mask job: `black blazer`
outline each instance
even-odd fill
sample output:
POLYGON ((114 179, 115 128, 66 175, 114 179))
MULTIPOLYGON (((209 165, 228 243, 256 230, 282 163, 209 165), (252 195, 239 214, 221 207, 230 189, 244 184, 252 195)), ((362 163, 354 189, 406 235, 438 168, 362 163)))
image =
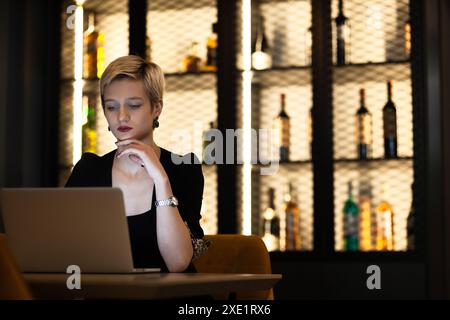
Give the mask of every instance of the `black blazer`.
MULTIPOLYGON (((161 148, 160 161, 168 176, 174 196, 179 200, 178 209, 182 218, 187 224, 191 232, 191 236, 197 239, 203 238, 204 234, 200 224, 201 217, 200 213, 204 186, 204 179, 200 162, 196 156, 192 153, 182 157, 186 160, 189 159, 191 164, 175 164, 171 157, 181 157, 161 148)), ((145 268, 160 267, 164 272, 168 270, 159 251, 156 234, 156 210, 153 204, 151 209, 144 213, 127 217, 134 263, 135 268, 145 268)), ((70 177, 66 183, 65 187, 112 187, 112 167, 116 149, 101 157, 92 153, 84 153, 75 166, 70 177)), ((192 263, 186 271, 193 271, 192 263)), ((154 189, 152 199, 156 199, 154 189)))

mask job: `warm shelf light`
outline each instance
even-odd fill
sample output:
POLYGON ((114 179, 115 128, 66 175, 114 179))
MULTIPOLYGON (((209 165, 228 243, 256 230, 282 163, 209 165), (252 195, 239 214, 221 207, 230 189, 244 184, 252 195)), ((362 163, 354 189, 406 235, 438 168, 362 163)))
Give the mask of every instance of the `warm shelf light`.
MULTIPOLYGON (((79 4, 75 11, 75 32, 74 69, 74 82, 73 105, 73 135, 72 139, 73 143, 73 156, 72 160, 73 166, 81 158, 82 144, 82 119, 83 117, 82 112, 83 82, 83 7, 79 4)), ((78 0, 77 4, 81 2, 78 0)))
POLYGON ((251 172, 252 168, 251 159, 251 107, 251 89, 252 73, 251 69, 252 65, 251 52, 251 0, 242 0, 242 22, 243 20, 242 37, 243 79, 243 131, 244 135, 243 140, 243 172, 242 176, 243 180, 242 211, 242 233, 246 235, 251 235, 251 211, 252 207, 251 196, 251 172))

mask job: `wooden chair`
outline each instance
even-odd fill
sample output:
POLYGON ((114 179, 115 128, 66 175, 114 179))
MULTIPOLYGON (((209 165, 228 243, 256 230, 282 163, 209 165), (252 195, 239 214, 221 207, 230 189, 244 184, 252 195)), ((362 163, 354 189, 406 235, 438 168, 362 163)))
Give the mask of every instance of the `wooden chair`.
POLYGON ((25 281, 7 245, 6 236, 0 233, 0 300, 8 299, 13 300, 27 300, 32 299, 32 296, 28 286, 25 281))
MULTIPOLYGON (((256 236, 248 236, 236 234, 220 234, 216 235, 206 235, 204 238, 212 242, 208 250, 193 263, 199 273, 242 273, 265 274, 272 274, 271 265, 269 253, 264 243, 260 237, 256 236)), ((237 292, 236 295, 231 297, 240 300, 252 299, 253 300, 274 300, 273 289, 267 290, 237 292)), ((231 298, 226 294, 220 294, 212 296, 216 299, 226 299, 231 298)))

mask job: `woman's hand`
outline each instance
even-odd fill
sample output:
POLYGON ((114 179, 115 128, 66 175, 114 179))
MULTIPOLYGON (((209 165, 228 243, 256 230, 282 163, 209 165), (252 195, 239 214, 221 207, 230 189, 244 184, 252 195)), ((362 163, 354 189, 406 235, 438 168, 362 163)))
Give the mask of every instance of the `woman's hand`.
POLYGON ((144 166, 150 177, 155 181, 160 181, 165 179, 166 175, 164 168, 163 168, 155 151, 152 147, 136 139, 129 139, 121 141, 115 143, 118 147, 118 152, 116 158, 122 157, 126 155, 133 161, 140 165, 144 166))

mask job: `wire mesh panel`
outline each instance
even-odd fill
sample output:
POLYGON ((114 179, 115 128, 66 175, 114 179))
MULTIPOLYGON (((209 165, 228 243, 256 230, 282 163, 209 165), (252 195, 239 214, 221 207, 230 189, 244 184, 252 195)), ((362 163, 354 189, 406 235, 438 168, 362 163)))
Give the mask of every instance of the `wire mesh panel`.
POLYGON ((158 63, 166 73, 184 72, 186 70, 184 61, 188 55, 199 57, 199 69, 202 69, 207 59, 207 42, 213 31, 213 25, 217 20, 217 15, 216 2, 213 0, 184 0, 180 1, 174 0, 156 0, 154 1, 149 1, 149 9, 147 17, 147 31, 152 60, 158 63))
MULTIPOLYGON (((312 94, 310 61, 311 37, 311 5, 309 1, 251 1, 251 12, 246 12, 243 8, 244 1, 238 1, 237 50, 244 48, 246 26, 251 24, 251 70, 245 70, 243 54, 238 53, 237 66, 243 71, 238 82, 238 127, 249 125, 253 131, 251 139, 252 156, 251 183, 245 184, 245 166, 240 167, 238 185, 241 189, 238 206, 240 209, 241 222, 250 221, 251 233, 262 237, 269 250, 313 250, 313 215, 312 172, 310 148, 311 136, 310 110, 312 106, 312 94), (251 203, 250 212, 245 212, 246 204, 251 203), (280 128, 280 113, 285 117, 280 128), (250 192, 242 190, 250 186, 250 192), (250 116, 250 121, 243 119, 250 116), (251 109, 250 113, 244 110, 251 109)), ((241 153, 246 149, 240 144, 241 153)))
MULTIPOLYGON (((128 0, 112 1, 89 0, 85 2, 84 6, 88 15, 92 12, 96 13, 97 17, 96 19, 99 32, 103 35, 104 67, 119 57, 128 55, 129 39, 129 27, 128 0)), ((116 139, 108 130, 108 125, 101 106, 100 99, 95 100, 97 131, 97 154, 102 155, 107 153, 116 148, 115 143, 116 139)), ((97 93, 97 97, 99 94, 98 80, 95 80, 87 90, 93 94, 97 93)), ((101 76, 100 72, 97 77, 101 76)))
POLYGON ((407 239, 407 220, 411 210, 413 174, 413 124, 411 78, 411 67, 409 61, 410 39, 409 12, 409 4, 407 0, 346 0, 332 1, 333 33, 333 61, 335 65, 333 72, 333 135, 335 166, 334 176, 335 222, 335 250, 360 251, 406 250, 408 246, 407 239))
MULTIPOLYGON (((347 63, 359 64, 357 63, 403 61, 409 59, 410 46, 409 19, 409 5, 408 1, 402 0, 397 1, 369 0, 343 0, 341 13, 346 19, 346 27, 344 36, 348 41, 345 47, 346 51, 345 55, 347 63)), ((338 45, 337 36, 337 32, 338 28, 335 19, 333 31, 333 50, 336 54, 333 57, 334 62, 337 63, 337 49, 338 45)), ((339 15, 339 0, 332 0, 332 17, 336 19, 339 15)))
MULTIPOLYGON (((157 144, 175 153, 182 154, 194 152, 201 161, 203 157, 203 137, 206 130, 217 127, 217 93, 216 66, 213 55, 217 41, 217 35, 213 26, 217 19, 217 13, 216 2, 212 0, 204 0, 200 1, 188 0, 179 1, 171 0, 148 1, 147 26, 147 59, 160 65, 166 76, 166 90, 164 98, 164 107, 159 120, 161 125, 155 132, 155 140, 157 144)), ((202 217, 201 223, 205 233, 213 234, 217 232, 217 171, 215 166, 203 165, 203 172, 205 180, 205 186, 201 211, 202 217)))
POLYGON ((272 56, 272 63, 273 67, 304 66, 311 63, 311 8, 310 1, 304 0, 286 1, 264 0, 260 0, 257 6, 258 1, 254 1, 253 26, 253 36, 256 41, 258 31, 257 27, 258 19, 258 14, 263 17, 263 29, 266 35, 269 46, 272 56))
POLYGON ((74 159, 74 141, 81 140, 79 154, 89 151, 102 155, 116 148, 114 143, 116 140, 107 129, 107 123, 102 111, 99 94, 98 80, 106 66, 117 58, 128 54, 128 4, 127 0, 112 1, 88 0, 81 5, 77 7, 74 1, 65 1, 63 5, 61 32, 61 79, 62 77, 60 104, 61 109, 59 126, 60 134, 60 170, 59 185, 63 185, 70 174, 71 168, 78 159, 74 159), (82 32, 80 42, 76 42, 76 31, 80 24, 82 32), (78 117, 79 128, 74 127, 75 117, 78 117), (82 12, 82 20, 76 18, 77 12, 82 12), (78 74, 76 68, 77 64, 80 68, 78 74))

